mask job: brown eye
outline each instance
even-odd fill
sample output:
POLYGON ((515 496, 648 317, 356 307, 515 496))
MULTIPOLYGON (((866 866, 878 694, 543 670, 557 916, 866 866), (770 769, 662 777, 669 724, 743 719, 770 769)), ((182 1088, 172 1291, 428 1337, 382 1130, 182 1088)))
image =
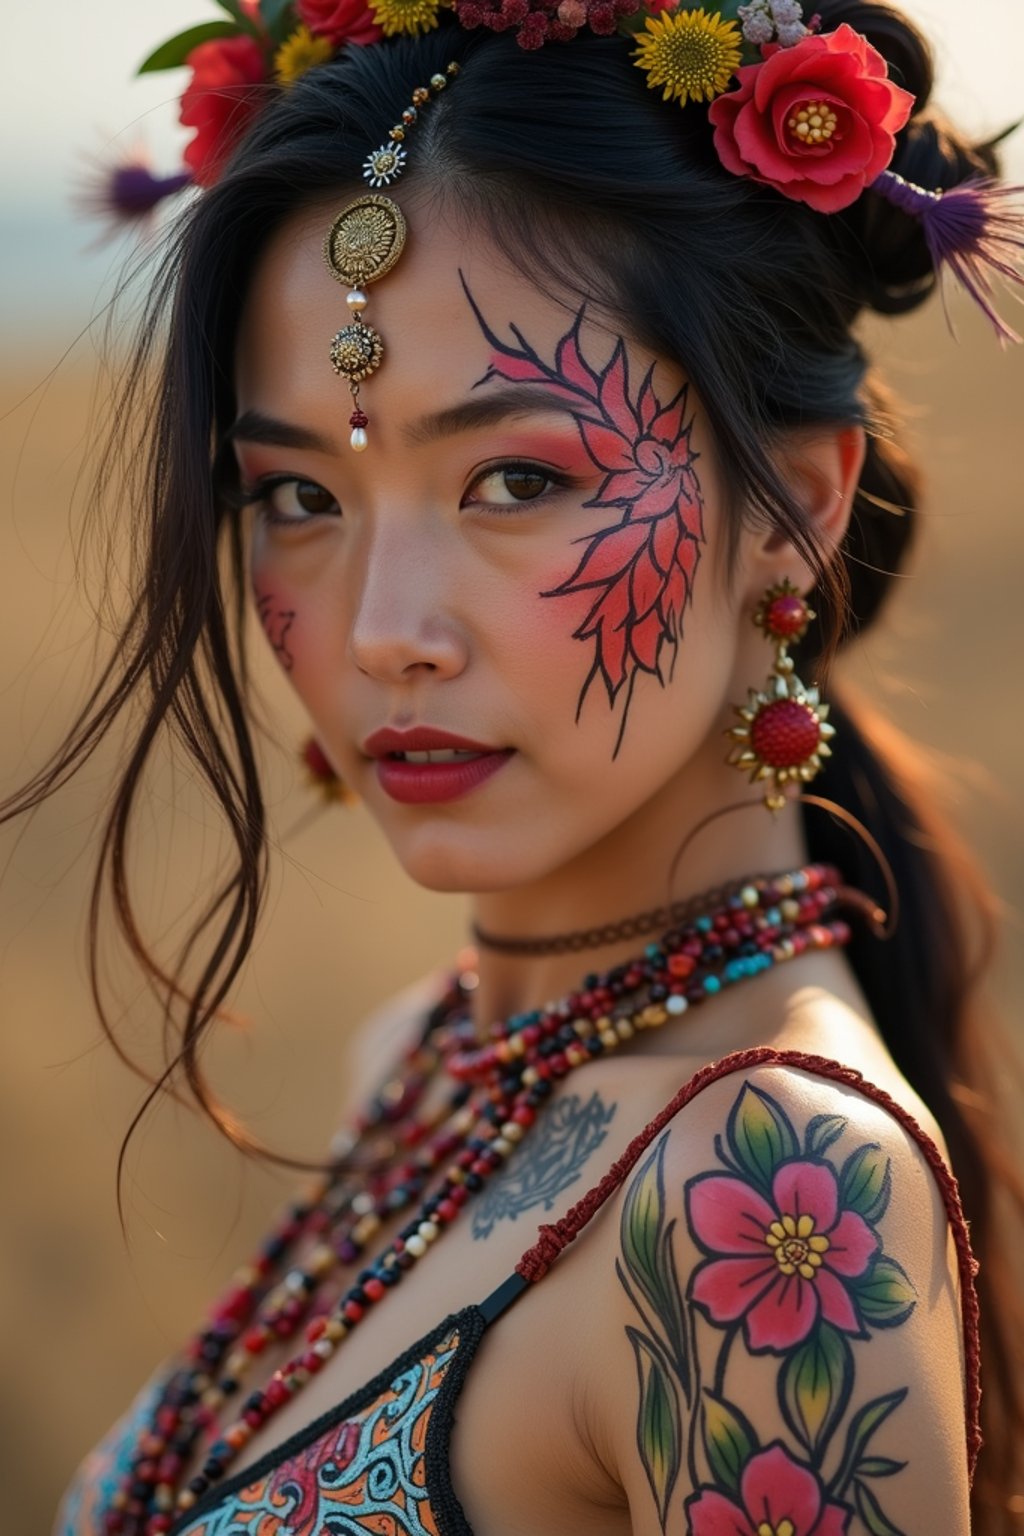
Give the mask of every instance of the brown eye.
POLYGON ((518 500, 529 500, 541 495, 549 482, 547 477, 535 470, 507 470, 502 472, 502 479, 507 490, 518 500))
POLYGON ((492 506, 505 506, 539 500, 558 483, 552 473, 535 466, 528 465, 507 465, 487 471, 476 480, 472 488, 474 501, 492 506))
POLYGON ((315 516, 323 514, 338 516, 341 509, 333 496, 317 483, 292 477, 283 477, 275 480, 263 481, 244 500, 257 506, 258 514, 265 522, 279 524, 300 524, 315 516))
POLYGON ((314 514, 329 511, 334 504, 334 499, 323 488, 312 482, 296 481, 294 485, 294 500, 303 511, 314 514))

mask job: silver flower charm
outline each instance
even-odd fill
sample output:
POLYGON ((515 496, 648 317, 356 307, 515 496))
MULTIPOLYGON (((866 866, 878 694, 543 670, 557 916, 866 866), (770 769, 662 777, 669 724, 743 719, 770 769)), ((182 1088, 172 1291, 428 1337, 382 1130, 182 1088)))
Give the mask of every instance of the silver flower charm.
POLYGON ((364 163, 363 170, 364 177, 374 189, 387 186, 402 173, 407 158, 405 150, 396 142, 392 140, 371 153, 364 163))

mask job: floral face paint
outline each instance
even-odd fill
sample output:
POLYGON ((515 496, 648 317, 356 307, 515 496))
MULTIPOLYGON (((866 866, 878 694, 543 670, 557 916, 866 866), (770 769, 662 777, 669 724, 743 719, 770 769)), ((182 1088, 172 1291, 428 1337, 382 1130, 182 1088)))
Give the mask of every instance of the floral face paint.
POLYGON ((665 683, 664 660, 669 651, 671 676, 704 540, 703 497, 695 466, 699 456, 691 446, 693 415, 687 416, 689 388, 686 384, 664 405, 653 388, 653 363, 637 389, 632 388, 625 345, 620 337, 608 364, 598 372, 585 358, 580 341, 585 305, 556 346, 554 363, 546 363, 515 325, 509 326, 516 345, 506 343, 489 327, 463 279, 463 288, 494 354, 480 385, 497 378, 521 384, 536 383, 567 401, 588 457, 605 475, 596 495, 584 505, 607 512, 611 521, 577 542, 586 545, 571 576, 540 596, 548 598, 589 594, 590 604, 573 637, 593 644, 593 660, 578 697, 577 720, 591 685, 600 676, 613 709, 622 690, 626 693, 613 757, 621 747, 637 677, 642 671, 665 683))
POLYGON ((275 653, 286 671, 290 672, 294 665, 294 657, 289 646, 289 635, 296 617, 296 610, 281 607, 276 596, 268 593, 259 593, 256 599, 257 612, 262 626, 275 653))

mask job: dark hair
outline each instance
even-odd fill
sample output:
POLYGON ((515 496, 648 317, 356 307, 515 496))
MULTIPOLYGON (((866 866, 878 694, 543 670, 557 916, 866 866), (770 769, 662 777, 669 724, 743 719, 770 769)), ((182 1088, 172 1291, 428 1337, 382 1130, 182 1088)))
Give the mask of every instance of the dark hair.
MULTIPOLYGON (((382 141, 412 89, 453 59, 470 65, 418 123, 406 179, 485 226, 534 282, 614 316, 651 351, 676 359, 694 381, 717 448, 733 530, 745 519, 769 520, 793 540, 817 573, 818 648, 803 660, 822 675, 839 646, 873 622, 911 548, 919 489, 913 469, 894 442, 895 420, 851 327, 862 310, 907 311, 926 298, 937 280, 919 223, 871 193, 829 218, 721 168, 705 110, 667 110, 630 62, 627 39, 588 37, 528 54, 510 36, 466 32, 447 21, 427 37, 347 50, 275 97, 249 130, 217 185, 195 202, 172 235, 142 323, 115 422, 118 437, 163 353, 146 448, 136 463, 138 595, 116 652, 58 754, 4 810, 10 816, 50 795, 80 765, 137 693, 146 701, 104 832, 91 909, 92 992, 106 1026, 96 963, 101 900, 109 884, 117 920, 137 958, 166 992, 168 1016, 181 1004, 181 1047, 152 1091, 169 1087, 180 1072, 201 1107, 241 1146, 262 1152, 215 1101, 199 1067, 198 1043, 233 985, 253 940, 267 869, 264 809, 250 732, 244 640, 244 544, 227 486, 232 465, 211 448, 234 416, 231 356, 249 278, 272 233, 296 211, 358 182, 366 150, 382 141), (227 817, 237 856, 234 869, 196 925, 173 976, 163 971, 137 930, 126 872, 126 837, 149 756, 166 727, 185 745, 227 817), (855 422, 868 428, 868 451, 841 560, 826 560, 770 451, 789 430, 855 422), (182 981, 195 953, 202 957, 190 986, 182 981)), ((993 1536, 1010 1528, 1009 1500, 1024 1412, 1008 1318, 1018 1315, 992 1221, 996 1193, 1008 1193, 1024 1209, 1024 1192, 981 1114, 997 1102, 981 1051, 1007 1048, 970 1022, 978 966, 954 892, 948 835, 934 826, 913 786, 912 749, 885 747, 849 700, 822 791, 862 819, 884 848, 903 894, 903 922, 884 953, 866 936, 853 943, 851 959, 897 1065, 937 1115, 950 1148, 981 1266, 985 1448, 974 1489, 975 1529, 993 1536)), ((819 0, 826 32, 847 20, 884 54, 894 79, 916 96, 916 112, 900 135, 892 169, 927 188, 944 188, 996 167, 991 147, 965 145, 929 106, 933 72, 926 43, 906 19, 885 5, 819 0)), ((872 881, 853 844, 818 810, 804 810, 812 858, 834 858, 862 885, 872 881)), ((980 884, 974 911, 987 910, 980 884)))

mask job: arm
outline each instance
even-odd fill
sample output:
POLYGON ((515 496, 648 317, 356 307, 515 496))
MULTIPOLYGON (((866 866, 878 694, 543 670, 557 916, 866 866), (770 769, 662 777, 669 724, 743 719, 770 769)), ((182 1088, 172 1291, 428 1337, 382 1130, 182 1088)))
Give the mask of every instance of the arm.
POLYGON ((681 1111, 640 1162, 618 1201, 618 1252, 608 1298, 606 1373, 598 1390, 604 1443, 612 1450, 628 1499, 634 1536, 896 1536, 927 1532, 964 1536, 970 1530, 958 1271, 942 1195, 917 1143, 883 1108, 848 1088, 792 1068, 768 1066, 736 1073, 710 1086, 681 1111))

